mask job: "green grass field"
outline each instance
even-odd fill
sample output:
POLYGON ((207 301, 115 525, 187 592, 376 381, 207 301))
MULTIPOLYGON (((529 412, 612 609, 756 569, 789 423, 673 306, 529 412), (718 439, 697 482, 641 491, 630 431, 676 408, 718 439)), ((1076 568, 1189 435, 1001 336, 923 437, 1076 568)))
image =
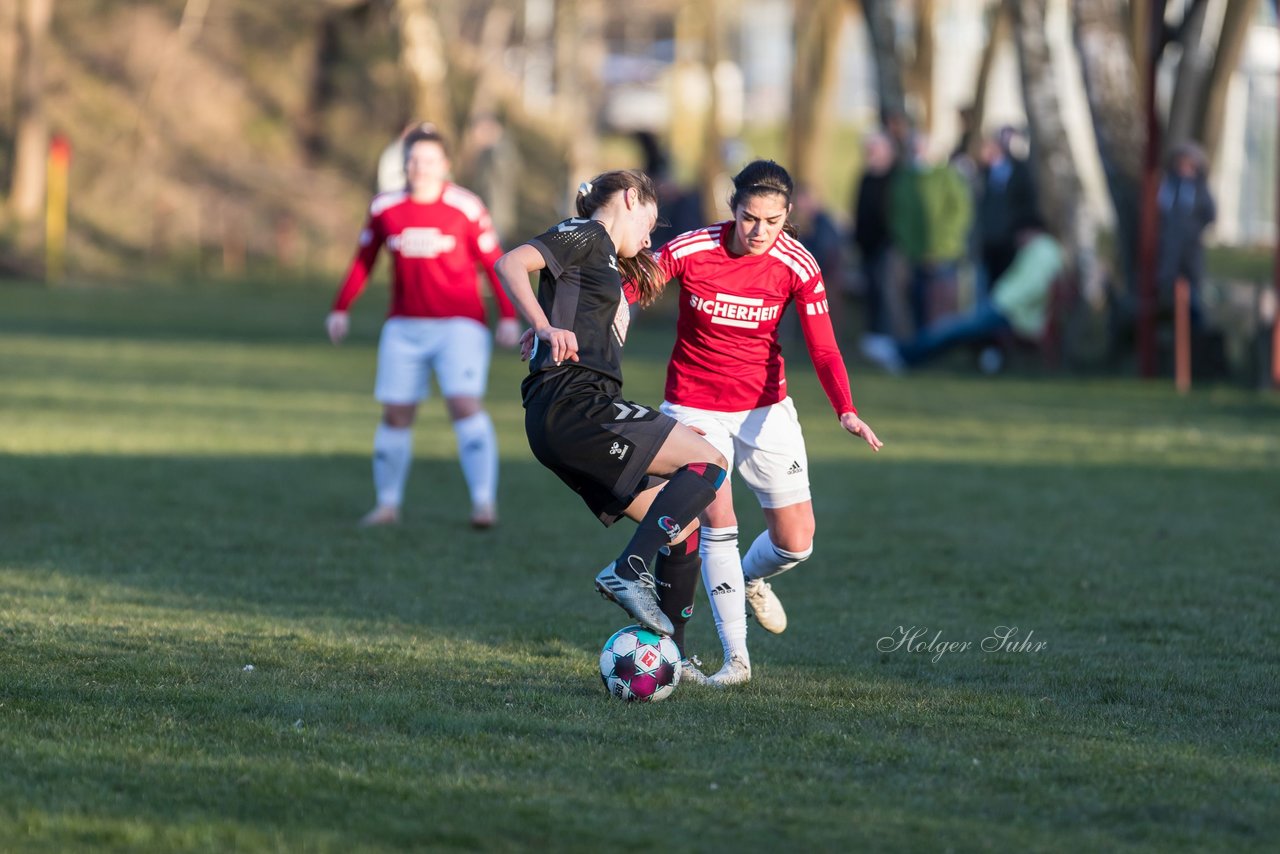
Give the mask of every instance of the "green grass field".
MULTIPOLYGON (((629 534, 601 528, 573 495, 532 460, 523 437, 515 358, 497 358, 489 394, 503 449, 502 524, 494 533, 471 532, 452 437, 437 401, 422 413, 403 526, 362 532, 353 523, 372 503, 368 455, 377 408, 371 398, 375 340, 385 293, 365 296, 348 346, 335 350, 322 335, 329 290, 48 291, 9 284, 0 289, 0 850, 285 851, 433 850, 1273 851, 1280 821, 1280 400, 1236 389, 1202 389, 1181 400, 1164 384, 1014 375, 990 381, 951 371, 890 380, 853 364, 855 399, 887 445, 878 456, 840 432, 804 359, 793 360, 791 383, 808 437, 819 530, 815 557, 776 585, 792 620, 784 636, 752 632, 755 680, 737 691, 683 688, 657 706, 625 706, 604 694, 595 668, 599 646, 626 618, 592 591, 591 578, 629 534), (903 627, 974 646, 945 655, 880 648, 903 627), (1001 625, 1044 648, 986 653, 977 647, 1001 625)), ((657 403, 670 331, 658 316, 639 323, 627 366, 629 397, 657 403)), ((714 670, 721 657, 701 592, 690 645, 714 670)), ((759 512, 742 496, 744 539, 760 530, 759 512)))

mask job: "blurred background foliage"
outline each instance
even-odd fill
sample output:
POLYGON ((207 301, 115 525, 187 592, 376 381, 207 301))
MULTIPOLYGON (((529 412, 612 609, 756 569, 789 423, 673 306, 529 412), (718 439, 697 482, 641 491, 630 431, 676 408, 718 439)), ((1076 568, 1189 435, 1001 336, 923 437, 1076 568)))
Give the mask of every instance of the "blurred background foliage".
POLYGON ((1154 2, 1147 0, 911 0, 719 0, 622 4, 583 0, 13 0, 0 6, 0 185, 7 197, 0 219, 0 274, 38 278, 44 273, 44 155, 53 136, 72 145, 66 274, 85 281, 225 276, 282 279, 332 278, 346 261, 370 195, 379 153, 411 119, 431 119, 452 139, 456 178, 487 197, 507 241, 525 238, 567 211, 573 185, 603 168, 647 165, 632 133, 651 131, 666 149, 671 178, 700 189, 706 218, 722 214, 725 175, 749 156, 778 157, 843 221, 859 166, 860 139, 889 111, 909 114, 939 159, 963 142, 956 114, 973 108, 982 131, 1007 122, 1026 126, 1052 225, 1080 263, 1083 277, 1130 288, 1145 129, 1141 109, 1145 62, 1155 56, 1161 147, 1192 139, 1204 147, 1247 197, 1251 220, 1222 229, 1211 263, 1232 277, 1266 280, 1274 257, 1256 247, 1274 234, 1275 136, 1275 4, 1269 0, 1154 2), (1154 47, 1149 21, 1162 11, 1164 24, 1154 47))

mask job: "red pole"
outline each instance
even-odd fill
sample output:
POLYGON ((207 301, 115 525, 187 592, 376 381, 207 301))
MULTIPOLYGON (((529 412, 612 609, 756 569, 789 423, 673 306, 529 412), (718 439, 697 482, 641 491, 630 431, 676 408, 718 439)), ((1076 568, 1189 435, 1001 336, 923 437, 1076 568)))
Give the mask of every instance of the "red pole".
POLYGON ((1181 394, 1189 393, 1191 386, 1191 350, 1190 327, 1190 285, 1185 277, 1179 277, 1175 283, 1175 381, 1177 390, 1181 394))
POLYGON ((1138 303, 1136 335, 1140 375, 1144 378, 1154 377, 1157 372, 1156 343, 1156 257, 1158 241, 1158 221, 1157 198, 1160 169, 1161 129, 1156 108, 1157 71, 1164 44, 1164 23, 1166 0, 1152 0, 1148 35, 1144 100, 1147 135, 1144 158, 1144 168, 1140 222, 1140 253, 1138 269, 1138 303))

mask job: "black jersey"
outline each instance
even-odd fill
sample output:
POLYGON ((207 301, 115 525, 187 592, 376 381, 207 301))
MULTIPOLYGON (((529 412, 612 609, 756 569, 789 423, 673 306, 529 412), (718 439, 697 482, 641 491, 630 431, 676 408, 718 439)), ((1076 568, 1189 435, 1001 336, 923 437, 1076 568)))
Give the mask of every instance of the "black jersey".
MULTIPOLYGON (((596 220, 572 218, 560 223, 528 242, 545 258, 546 267, 540 274, 538 301, 552 326, 573 331, 578 343, 578 361, 564 364, 594 371, 622 383, 621 353, 629 321, 629 302, 620 277, 614 244, 605 228, 596 220)), ((558 367, 550 358, 550 347, 535 339, 535 350, 530 359, 530 373, 534 375, 558 367)), ((532 375, 525 383, 535 382, 532 375)))

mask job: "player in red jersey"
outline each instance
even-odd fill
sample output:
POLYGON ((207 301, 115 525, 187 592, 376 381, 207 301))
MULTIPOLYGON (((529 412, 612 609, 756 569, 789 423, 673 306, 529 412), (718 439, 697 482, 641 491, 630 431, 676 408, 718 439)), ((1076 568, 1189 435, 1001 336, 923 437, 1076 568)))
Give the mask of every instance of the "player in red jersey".
POLYGON ((412 455, 412 428, 419 403, 427 396, 429 379, 433 372, 454 427, 462 469, 472 498, 471 525, 483 529, 496 523, 497 445, 492 421, 482 405, 487 379, 491 343, 476 279, 476 266, 484 267, 501 315, 495 338, 502 347, 514 347, 520 336, 514 309, 498 282, 493 266, 502 253, 485 207, 477 196, 447 180, 449 162, 443 139, 434 131, 419 128, 405 136, 406 189, 379 195, 374 199, 352 264, 325 323, 332 343, 339 344, 349 332, 348 308, 362 292, 380 249, 385 245, 392 256, 392 300, 380 338, 375 396, 383 405, 383 416, 374 435, 373 466, 377 506, 360 521, 363 526, 397 523, 412 455))
MULTIPOLYGON (((788 303, 794 303, 817 375, 844 429, 877 450, 883 445, 852 404, 846 369, 830 322, 826 289, 816 261, 786 229, 794 187, 787 171, 773 161, 754 161, 735 176, 730 206, 735 219, 680 235, 662 247, 659 258, 665 277, 681 282, 677 337, 670 361, 662 411, 703 433, 757 495, 768 527, 741 558, 731 486, 727 479, 703 514, 701 551, 703 579, 725 653, 724 665, 709 681, 724 686, 749 680, 751 671, 746 642, 745 602, 750 602, 759 624, 775 633, 786 629, 785 612, 767 580, 810 557, 815 528, 804 441, 791 398, 787 394, 777 323, 788 303)), ((686 602, 664 596, 663 609, 666 614, 691 614, 692 590, 686 602)))

